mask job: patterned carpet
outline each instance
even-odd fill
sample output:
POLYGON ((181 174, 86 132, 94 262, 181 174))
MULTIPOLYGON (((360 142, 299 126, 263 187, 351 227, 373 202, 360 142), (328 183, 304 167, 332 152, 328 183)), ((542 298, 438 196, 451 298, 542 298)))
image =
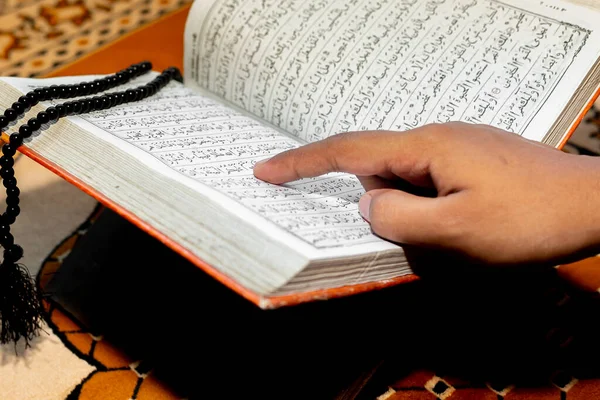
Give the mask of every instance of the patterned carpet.
POLYGON ((189 3, 190 0, 12 0, 0 1, 0 70, 3 75, 29 77, 43 76, 66 64, 71 63, 128 33, 149 23, 164 15, 189 3))
MULTIPOLYGON (((106 399, 124 400, 179 399, 168 387, 153 377, 147 365, 141 361, 133 359, 107 341, 99 334, 94 334, 84 328, 83 324, 67 312, 56 301, 48 300, 44 302, 47 312, 47 322, 53 333, 76 355, 93 367, 93 371, 75 386, 66 398, 69 400, 106 399)), ((46 259, 38 276, 38 284, 43 289, 57 272, 65 259, 79 240, 102 211, 102 207, 99 208, 70 236, 57 246, 55 250, 46 259)))
MULTIPOLYGON (((472 287, 434 283, 420 292, 419 300, 411 299, 413 309, 410 316, 396 317, 392 308, 388 318, 372 329, 386 339, 388 348, 379 362, 359 368, 350 384, 338 390, 337 400, 449 399, 454 400, 581 400, 600 399, 599 332, 594 316, 600 309, 600 258, 593 258, 562 267, 541 276, 518 277, 515 281, 476 290, 472 287), (474 308, 473 302, 485 308, 482 312, 474 308), (410 346, 403 346, 407 339, 412 341, 410 346)), ((18 349, 25 357, 16 356, 12 348, 2 348, 0 354, 0 400, 44 399, 93 400, 166 399, 198 398, 178 391, 153 374, 153 366, 114 345, 99 332, 91 333, 85 325, 54 300, 45 300, 48 330, 30 349, 18 349)), ((103 46, 190 2, 173 0, 0 0, 0 75, 25 76, 44 76, 97 50, 103 46)), ((50 252, 37 275, 40 286, 45 287, 100 215, 102 208, 97 208, 90 216, 50 252)), ((600 154, 600 101, 591 111, 563 151, 585 154, 600 154)), ((234 385, 237 377, 232 377, 232 388, 223 387, 221 398, 245 398, 249 394, 234 385)), ((280 398, 294 398, 294 387, 290 387, 280 398)), ((175 351, 184 351, 191 342, 179 345, 175 351)), ((300 385, 312 386, 307 380, 300 385)), ((274 384, 265 379, 264 385, 274 384)))

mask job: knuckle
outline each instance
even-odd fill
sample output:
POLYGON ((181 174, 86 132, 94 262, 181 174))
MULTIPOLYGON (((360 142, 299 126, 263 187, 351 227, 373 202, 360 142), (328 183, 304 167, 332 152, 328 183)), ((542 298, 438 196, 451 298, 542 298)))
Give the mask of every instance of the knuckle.
POLYGON ((325 141, 324 146, 323 156, 326 163, 326 172, 333 172, 339 170, 338 159, 339 154, 344 151, 343 149, 344 141, 346 141, 345 135, 339 135, 339 138, 337 135, 325 141))

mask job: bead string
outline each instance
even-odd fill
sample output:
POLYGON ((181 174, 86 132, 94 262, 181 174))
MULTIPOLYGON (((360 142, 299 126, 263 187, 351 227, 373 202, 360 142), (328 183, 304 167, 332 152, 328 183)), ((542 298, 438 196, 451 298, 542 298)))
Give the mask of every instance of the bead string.
MULTIPOLYGON (((17 181, 14 175, 14 155, 25 139, 33 135, 45 124, 53 124, 63 117, 73 115, 77 115, 99 110, 104 110, 122 104, 141 100, 155 94, 173 79, 181 81, 181 73, 176 67, 169 67, 151 81, 139 87, 119 92, 115 92, 68 102, 49 107, 45 111, 41 111, 19 127, 18 132, 10 134, 8 143, 3 145, 0 160, 0 176, 7 193, 6 202, 7 206, 6 210, 0 217, 0 245, 5 249, 4 256, 5 261, 15 262, 21 258, 23 254, 22 248, 14 243, 14 238, 10 231, 10 227, 15 221, 20 212, 19 203, 19 197, 20 191, 17 186, 17 181)), ((35 89, 22 96, 0 116, 0 131, 5 129, 8 125, 41 101, 93 95, 114 88, 148 72, 152 69, 152 64, 146 61, 131 66, 114 74, 93 81, 67 85, 54 85, 47 87, 35 89)))
MULTIPOLYGON (((23 255, 23 249, 14 242, 14 238, 10 231, 10 227, 15 221, 20 212, 19 203, 19 191, 14 173, 14 156, 24 140, 30 137, 47 124, 52 124, 63 117, 107 109, 121 104, 138 101, 155 94, 172 80, 183 81, 178 68, 169 67, 151 81, 136 88, 90 97, 86 97, 49 107, 21 125, 15 133, 10 134, 8 142, 2 146, 2 155, 0 159, 0 176, 6 191, 6 210, 0 217, 0 244, 4 249, 4 258, 0 266, 0 345, 11 341, 15 343, 21 338, 25 338, 26 346, 41 328, 43 310, 39 291, 25 267, 16 263, 23 255)), ((123 84, 151 70, 153 66, 148 62, 142 62, 131 66, 114 74, 93 81, 67 85, 56 85, 35 89, 22 96, 0 116, 0 132, 4 130, 26 112, 41 101, 95 95, 123 84)))

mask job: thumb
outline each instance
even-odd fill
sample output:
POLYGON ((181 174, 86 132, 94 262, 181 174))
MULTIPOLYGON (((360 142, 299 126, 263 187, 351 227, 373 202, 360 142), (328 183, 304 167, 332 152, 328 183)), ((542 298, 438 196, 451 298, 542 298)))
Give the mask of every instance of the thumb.
POLYGON ((359 202, 359 209, 362 216, 369 222, 374 233, 383 238, 398 243, 414 245, 446 245, 452 232, 450 226, 445 223, 448 212, 448 197, 431 198, 417 196, 397 189, 378 189, 370 191, 363 195, 359 202))

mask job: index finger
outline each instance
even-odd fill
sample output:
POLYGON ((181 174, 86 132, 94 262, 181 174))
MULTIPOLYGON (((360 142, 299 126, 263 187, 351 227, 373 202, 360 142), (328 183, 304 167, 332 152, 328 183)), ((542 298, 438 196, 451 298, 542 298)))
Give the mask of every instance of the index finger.
POLYGON ((332 172, 343 172, 361 176, 383 175, 390 172, 402 178, 412 180, 418 180, 419 176, 409 176, 428 173, 428 159, 432 153, 424 150, 431 147, 426 145, 423 135, 423 128, 419 128, 409 132, 377 131, 365 131, 341 133, 320 141, 312 143, 280 153, 269 159, 256 164, 254 168, 255 177, 264 181, 276 184, 280 184, 304 178, 314 177, 332 172))

